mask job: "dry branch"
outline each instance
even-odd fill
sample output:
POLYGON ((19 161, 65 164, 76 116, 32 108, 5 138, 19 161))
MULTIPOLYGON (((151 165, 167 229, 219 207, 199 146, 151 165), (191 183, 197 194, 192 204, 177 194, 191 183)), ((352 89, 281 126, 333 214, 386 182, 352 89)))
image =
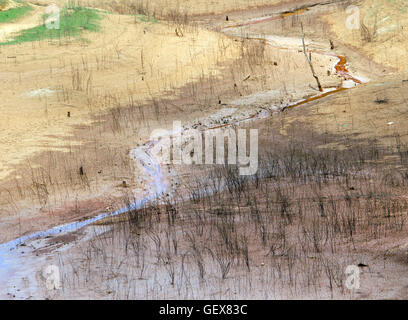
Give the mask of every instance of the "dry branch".
POLYGON ((303 28, 303 24, 301 22, 302 38, 303 51, 309 64, 312 74, 316 81, 320 92, 323 92, 323 90, 319 79, 314 70, 314 69, 313 65, 311 61, 311 57, 307 55, 305 43, 305 36, 303 28))

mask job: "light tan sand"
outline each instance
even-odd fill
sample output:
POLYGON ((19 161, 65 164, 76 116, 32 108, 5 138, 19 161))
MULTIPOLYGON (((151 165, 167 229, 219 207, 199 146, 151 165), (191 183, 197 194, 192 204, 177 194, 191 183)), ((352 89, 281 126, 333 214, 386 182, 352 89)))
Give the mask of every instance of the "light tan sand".
POLYGON ((351 12, 348 13, 344 10, 326 16, 326 20, 331 24, 331 29, 339 40, 348 45, 359 49, 367 56, 376 62, 396 69, 400 71, 408 71, 408 52, 406 48, 408 47, 408 11, 406 7, 406 1, 400 0, 395 1, 381 0, 376 0, 372 1, 364 0, 358 7, 360 11, 361 29, 351 30, 346 27, 346 21, 351 16, 351 12), (370 34, 375 36, 372 41, 363 40, 361 27, 366 26, 370 34))
POLYGON ((199 77, 217 73, 218 64, 236 57, 239 51, 235 43, 225 36, 196 28, 184 29, 182 37, 176 35, 174 26, 157 23, 135 22, 134 17, 107 14, 102 22, 102 31, 97 33, 88 33, 84 35, 90 42, 86 43, 74 40, 61 45, 58 41, 34 43, 2 47, 0 53, 0 81, 2 89, 0 93, 0 179, 8 175, 14 166, 40 150, 61 148, 67 144, 63 141, 75 125, 90 124, 91 116, 115 107, 115 103, 106 102, 106 97, 114 97, 114 101, 126 103, 132 97, 136 102, 166 93, 167 90, 176 89, 199 77), (71 111, 71 118, 67 118, 67 111, 71 111))

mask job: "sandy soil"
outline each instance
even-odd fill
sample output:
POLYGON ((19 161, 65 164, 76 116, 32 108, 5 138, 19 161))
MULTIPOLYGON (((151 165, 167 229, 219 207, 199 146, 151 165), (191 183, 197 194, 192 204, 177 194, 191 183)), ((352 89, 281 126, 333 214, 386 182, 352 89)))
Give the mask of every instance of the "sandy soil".
POLYGON ((400 71, 407 71, 408 67, 407 62, 407 46, 408 14, 405 1, 394 1, 392 2, 380 0, 369 1, 367 0, 357 3, 359 9, 360 27, 354 30, 346 27, 346 22, 352 13, 343 12, 329 15, 325 17, 328 22, 335 37, 342 42, 359 50, 375 62, 394 68, 400 71), (373 40, 366 40, 362 32, 363 25, 367 28, 372 36, 373 40))
POLYGON ((25 15, 16 21, 9 23, 5 23, 1 24, 0 31, 0 42, 9 41, 13 39, 12 36, 20 31, 32 28, 42 24, 43 20, 42 21, 42 16, 44 12, 43 8, 38 6, 32 5, 33 9, 28 15, 25 15))
MULTIPOLYGON (((257 9, 239 14, 239 20, 221 24, 228 35, 191 26, 180 28, 170 23, 141 22, 132 17, 118 14, 104 15, 101 33, 85 33, 89 43, 72 39, 49 42, 45 41, 1 48, 1 83, 5 90, 0 91, 0 139, 0 178, 2 182, 2 227, 10 231, 2 232, 3 241, 47 227, 90 217, 122 206, 125 199, 148 193, 147 179, 129 158, 129 151, 148 139, 150 131, 157 127, 171 128, 171 120, 182 118, 187 126, 211 126, 253 117, 266 110, 278 118, 267 126, 274 126, 283 137, 291 136, 293 126, 307 127, 321 136, 334 134, 337 138, 320 147, 344 148, 355 142, 375 140, 385 145, 399 137, 405 142, 407 135, 404 118, 406 77, 403 73, 396 74, 391 72, 405 70, 398 61, 403 55, 404 41, 400 39, 391 59, 375 51, 375 43, 368 45, 351 41, 355 36, 340 31, 340 14, 326 16, 334 33, 322 39, 320 31, 328 28, 324 20, 314 24, 315 18, 327 13, 327 6, 319 6, 298 13, 306 27, 306 42, 318 75, 326 91, 341 87, 354 89, 339 91, 313 101, 307 99, 319 94, 302 51, 297 16, 290 16, 260 23, 236 26, 257 17, 257 9), (371 81, 354 88, 355 81, 337 72, 338 55, 348 55, 350 73, 357 78, 371 81), (96 164, 86 178, 78 176, 78 167, 92 161, 96 164), (51 182, 52 170, 64 172, 61 186, 51 182), (166 115, 158 101, 169 98, 170 112, 166 115), (139 118, 123 123, 118 120, 138 114, 139 118), (27 195, 32 191, 37 203, 29 208, 27 204, 33 202, 27 195), (280 110, 292 105, 297 107, 278 114, 280 110), (141 119, 142 109, 146 109, 146 119, 141 119), (335 42, 335 49, 329 49, 332 38, 335 42), (121 186, 122 180, 128 182, 126 187, 121 186), (293 27, 285 30, 285 22, 293 27), (101 154, 108 155, 102 160, 98 159, 101 154), (242 41, 241 36, 254 39, 242 41), (267 41, 259 41, 266 34, 267 41)), ((0 275, 8 284, 2 283, 4 298, 38 298, 38 284, 42 285, 41 270, 46 264, 57 263, 56 256, 65 249, 77 258, 79 251, 71 250, 78 239, 85 244, 94 230, 92 226, 76 234, 65 234, 54 244, 49 238, 27 242, 29 248, 20 247, 8 261, 16 265, 30 265, 37 270, 9 271, 0 275)), ((367 274, 371 284, 352 298, 405 298, 405 289, 398 285, 399 276, 407 270, 401 259, 407 243, 403 234, 373 243, 364 258, 375 271, 367 274), (381 254, 387 252, 395 258, 386 273, 382 273, 376 250, 381 245, 381 254), (384 288, 386 294, 378 293, 373 282, 384 288), (382 280, 391 271, 390 282, 382 280)), ((227 11, 229 2, 214 2, 210 6, 198 0, 193 9, 188 1, 181 1, 180 8, 190 8, 192 14, 219 13, 227 11)), ((279 1, 261 1, 250 4, 254 6, 274 5, 279 1)), ((213 17, 199 17, 199 25, 211 24, 213 17)), ((247 9, 247 1, 233 4, 236 9, 247 9)), ((43 290, 42 297, 61 298, 43 290)), ((170 174, 176 177, 188 175, 181 170, 170 174)), ((225 296, 223 292, 211 292, 210 297, 225 296)), ((94 297, 107 297, 107 292, 94 293, 94 297)), ((394 37, 381 40, 388 47, 394 37)), ((91 293, 85 289, 80 297, 89 297, 91 293)), ((358 252, 361 258, 367 247, 358 252)), ((173 291, 168 297, 177 297, 173 291)), ((328 298, 326 290, 321 296, 328 298)))
MULTIPOLYGON (((199 124, 225 123, 223 117, 206 118, 224 108, 217 103, 220 99, 223 105, 240 106, 229 120, 247 118, 264 110, 277 110, 316 94, 315 83, 300 47, 300 39, 293 37, 275 37, 265 45, 259 40, 240 42, 218 33, 188 27, 183 38, 173 35, 172 27, 164 23, 135 23, 133 18, 117 15, 107 15, 103 21, 103 33, 85 35, 92 41, 88 44, 71 41, 62 44, 42 42, 27 54, 29 44, 4 48, 3 55, 8 57, 5 62, 4 85, 10 90, 2 93, 3 101, 3 131, 2 176, 6 177, 15 168, 19 169, 6 179, 2 191, 2 215, 6 232, 2 232, 2 240, 8 240, 31 231, 71 221, 114 205, 115 199, 121 199, 128 190, 119 187, 124 179, 135 193, 146 188, 138 170, 127 158, 130 149, 134 148, 136 143, 146 141, 155 127, 172 128, 172 119, 199 124), (166 112, 156 113, 157 105, 145 103, 153 98, 159 101, 161 96, 180 97, 176 107, 165 106, 166 112), (86 180, 82 179, 77 173, 81 165, 86 168, 86 180), (126 111, 118 112, 116 106, 130 106, 126 111), (125 116, 129 113, 135 123, 129 124, 125 116), (175 53, 170 58, 166 53, 170 50, 175 53), (35 155, 28 164, 24 160, 35 155), (59 57, 62 52, 70 56, 59 57), (27 132, 27 119, 31 130, 27 132), (105 125, 97 125, 102 119, 105 125)), ((342 79, 333 71, 338 58, 324 54, 314 54, 317 71, 326 91, 341 85, 342 79)), ((326 51, 330 49, 325 44, 313 48, 326 51)), ((229 32, 238 32, 230 27, 229 32)))
POLYGON ((75 125, 91 123, 88 97, 93 99, 93 108, 98 108, 98 112, 105 112, 114 105, 104 106, 102 100, 108 96, 117 97, 118 103, 126 101, 131 97, 136 100, 141 101, 171 89, 175 89, 200 76, 217 73, 217 64, 232 58, 237 55, 238 50, 228 38, 203 30, 186 31, 184 37, 178 37, 171 26, 158 23, 135 23, 133 18, 115 15, 106 15, 102 23, 103 32, 86 36, 92 41, 89 45, 74 41, 68 46, 44 42, 37 46, 30 43, 2 48, 2 69, 0 80, 4 89, 1 94, 1 108, 2 116, 0 122, 2 132, 0 177, 4 178, 11 172, 12 166, 41 150, 65 148, 64 136, 69 135, 75 125), (79 77, 79 81, 73 89, 73 77, 79 77), (67 111, 71 111, 71 118, 67 119, 67 111), (27 132, 27 120, 31 129, 27 132))
MULTIPOLYGON (((183 0, 179 1, 163 0, 153 0, 151 1, 144 1, 136 2, 136 7, 140 2, 140 6, 145 8, 152 12, 155 12, 159 14, 168 14, 177 11, 190 15, 195 15, 216 14, 246 9, 250 8, 268 6, 284 2, 289 2, 291 1, 271 0, 255 0, 251 1, 241 0, 214 0, 210 1, 204 0, 183 0)), ((83 1, 88 5, 94 6, 100 8, 122 8, 132 1, 115 0, 111 1, 99 0, 83 1)), ((51 0, 39 0, 38 3, 47 4, 54 2, 58 4, 65 2, 62 0, 53 1, 51 0)))
POLYGON ((13 1, 10 1, 6 0, 8 1, 3 1, 0 5, 0 11, 4 11, 8 10, 12 8, 15 8, 19 6, 19 4, 13 1))
MULTIPOLYGON (((403 81, 404 77, 394 77, 378 82, 372 82, 363 86, 352 89, 352 92, 339 93, 336 97, 312 105, 306 109, 307 115, 301 118, 311 124, 316 131, 320 133, 327 133, 345 136, 345 140, 350 139, 355 141, 363 139, 373 140, 381 144, 386 145, 395 142, 395 139, 401 139, 402 143, 407 143, 407 130, 404 118, 405 113, 406 97, 405 93, 407 84, 403 81)), ((288 122, 300 120, 289 114, 288 122)))

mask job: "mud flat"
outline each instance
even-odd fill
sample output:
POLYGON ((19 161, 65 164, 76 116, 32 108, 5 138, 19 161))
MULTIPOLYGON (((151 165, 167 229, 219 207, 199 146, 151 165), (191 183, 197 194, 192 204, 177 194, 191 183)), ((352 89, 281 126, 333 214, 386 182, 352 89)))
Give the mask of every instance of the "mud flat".
MULTIPOLYGON (((191 272, 197 267, 201 278, 191 277, 190 289, 178 287, 187 297, 233 297, 242 290, 242 298, 254 297, 244 282, 253 280, 252 275, 277 283, 275 271, 268 273, 287 256, 290 261, 319 261, 307 265, 323 277, 319 265, 324 266, 330 282, 330 291, 315 278, 315 293, 321 298, 344 297, 344 287, 339 284, 340 292, 332 288, 332 282, 339 282, 342 264, 365 258, 378 271, 379 265, 374 252, 363 255, 364 249, 378 247, 400 258, 405 247, 405 238, 401 236, 404 226, 404 202, 400 193, 397 173, 377 175, 377 167, 365 167, 365 163, 374 163, 381 156, 392 158, 398 155, 374 144, 371 151, 358 148, 357 137, 373 134, 373 130, 355 126, 355 118, 372 118, 370 102, 373 94, 377 95, 374 104, 379 108, 390 101, 374 88, 399 91, 404 82, 396 76, 385 83, 378 83, 375 73, 360 72, 358 65, 348 64, 345 47, 329 48, 329 41, 318 41, 315 34, 306 35, 305 46, 323 86, 321 93, 317 88, 304 55, 301 37, 289 33, 267 34, 261 32, 268 24, 289 21, 296 26, 303 15, 320 17, 327 13, 326 4, 314 6, 293 10, 291 1, 286 11, 269 16, 253 17, 253 11, 247 11, 251 18, 231 22, 220 29, 225 34, 199 29, 194 23, 182 25, 175 22, 158 23, 147 16, 142 19, 118 14, 106 15, 101 23, 103 35, 88 33, 90 44, 71 42, 59 45, 78 59, 75 63, 56 59, 59 48, 38 60, 22 54, 30 45, 4 47, 5 54, 16 59, 14 65, 6 60, 3 82, 17 93, 12 96, 4 93, 6 121, 18 119, 17 113, 23 113, 37 130, 26 132, 27 122, 6 129, 4 148, 18 137, 29 135, 19 147, 23 152, 4 154, 4 178, 20 163, 42 150, 49 151, 47 161, 52 164, 60 160, 50 152, 60 149, 70 155, 79 156, 66 166, 67 177, 62 184, 51 183, 52 170, 46 171, 40 162, 26 171, 33 175, 27 183, 39 204, 28 215, 22 209, 28 202, 13 199, 13 189, 24 199, 24 187, 17 176, 4 189, 14 213, 2 215, 15 227, 0 246, 1 297, 22 299, 43 297, 66 298, 75 292, 75 280, 70 275, 82 269, 83 250, 102 248, 104 257, 118 257, 123 254, 137 266, 132 277, 146 284, 146 293, 139 286, 126 296, 136 298, 145 296, 178 298, 174 286, 178 263, 191 272), (184 119, 181 131, 193 128, 204 131, 221 128, 254 126, 268 132, 263 143, 264 149, 277 142, 298 140, 306 142, 316 150, 348 146, 349 151, 332 155, 342 166, 321 177, 320 173, 333 165, 324 151, 297 150, 294 143, 290 159, 284 147, 281 154, 285 161, 297 157, 306 163, 322 161, 327 167, 318 168, 316 176, 303 185, 295 174, 286 174, 281 182, 275 172, 283 160, 271 157, 274 168, 266 167, 254 181, 235 178, 232 171, 222 172, 227 182, 215 192, 199 186, 202 172, 193 172, 198 188, 187 188, 193 183, 190 170, 161 164, 151 151, 158 141, 148 138, 153 129, 171 127, 170 120, 184 119), (358 211, 357 238, 366 240, 352 252, 353 236, 339 228, 330 233, 330 242, 312 244, 307 241, 311 226, 329 227, 324 210, 336 210, 336 202, 348 214, 347 204, 359 202, 358 209, 373 205, 370 188, 381 179, 388 179, 384 186, 392 201, 401 201, 388 220, 378 222, 382 229, 376 230, 372 219, 358 211), (233 211, 239 210, 237 230, 245 231, 243 220, 251 218, 251 226, 260 231, 261 239, 254 235, 236 241, 238 256, 231 279, 239 279, 238 286, 232 289, 224 259, 230 256, 223 251, 215 251, 203 258, 187 244, 201 244, 192 234, 203 236, 211 222, 193 203, 198 203, 225 228, 233 211), (302 239, 317 250, 302 247, 302 254, 273 246, 262 254, 260 247, 273 237, 295 240, 297 221, 287 209, 304 197, 310 208, 296 208, 305 223, 302 239), (267 236, 262 232, 262 219, 252 219, 258 202, 263 211, 265 203, 280 204, 281 230, 267 236), (91 211, 76 200, 74 213, 69 218, 60 203, 98 193, 111 196, 113 189, 116 197, 106 198, 119 208, 97 206, 91 211), (64 279, 69 285, 63 293, 46 291, 42 272, 50 263, 64 266, 64 279), (97 154, 106 146, 103 170, 97 166, 88 171, 82 149, 97 154), (122 250, 131 242, 134 249, 141 250, 140 241, 145 241, 142 247, 150 248, 141 265, 139 254, 127 256, 122 250), (344 107, 340 101, 358 95, 364 102, 358 112, 344 107), (258 186, 265 181, 265 191, 271 183, 275 199, 259 199, 258 186), (76 136, 67 147, 62 141, 80 129, 84 137, 91 136, 94 141, 86 144, 76 136), (229 179, 247 190, 247 204, 240 203, 241 191, 228 185, 229 179), (223 198, 227 189, 233 197, 207 209, 206 202, 223 198), (149 35, 134 54, 134 31, 140 36, 149 35), (167 256, 159 249, 164 234, 169 242, 167 256), (110 58, 98 51, 106 50, 106 36, 112 41, 110 58), (8 80, 23 72, 29 77, 17 84, 8 80), (241 262, 249 270, 256 268, 251 276, 242 276, 241 262), (67 199, 54 189, 61 186, 69 190, 67 199), (271 257, 271 269, 263 275, 266 257, 271 257), (193 230, 198 216, 205 222, 201 229, 193 230), (176 239, 181 236, 182 258, 178 256, 176 239), (173 62, 168 63, 166 52, 175 49, 173 62), (323 179, 326 189, 317 191, 317 179, 323 179), (118 139, 124 139, 119 149, 110 149, 118 139), (345 191, 344 198, 334 199, 331 194, 345 191), (208 286, 202 286, 205 270, 207 265, 208 286), (160 291, 170 278, 171 289, 160 291), (147 223, 150 233, 146 233, 139 223, 147 223), (216 260, 220 266, 222 282, 220 286, 216 260), (297 199, 285 198, 289 189, 297 199), (329 109, 335 120, 326 122, 329 109), (351 112, 352 124, 343 124, 351 112), (321 218, 311 217, 306 212, 315 212, 321 218), (59 263, 61 258, 70 260, 70 264, 59 263), (33 140, 44 139, 33 148, 33 140), (40 221, 46 221, 44 225, 57 227, 42 228, 40 221), (184 217, 175 224, 177 213, 184 217), (362 196, 353 196, 357 187, 362 196), (319 211, 315 211, 314 203, 320 203, 319 211), (388 238, 383 238, 383 232, 393 234, 388 238), (145 264, 152 273, 144 274, 145 264), (54 80, 43 78, 48 72, 54 80), (34 66, 27 75, 27 65, 34 66), (335 179, 337 170, 344 172, 335 179), (59 87, 51 84, 59 80, 59 87), (331 243, 331 257, 327 243, 331 243), (224 206, 238 201, 235 206, 224 206), (251 215, 245 216, 249 207, 251 215), (186 102, 194 101, 194 107, 186 102)), ((94 285, 111 287, 109 270, 102 270, 94 285)), ((381 297, 380 293, 372 289, 373 277, 369 275, 371 292, 359 292, 356 298, 381 297)), ((56 43, 39 42, 36 54, 48 52, 56 43)), ((394 118, 386 122, 387 129, 402 128, 394 118)), ((403 265, 393 260, 391 265, 396 274, 403 272, 403 265)), ((109 297, 112 289, 94 292, 96 298, 109 297)), ((88 274, 94 272, 94 262, 105 263, 96 257, 88 263, 88 274)), ((126 297, 123 287, 117 287, 113 299, 126 297)), ((210 13, 200 3, 193 14, 210 13)), ((282 286, 292 282, 292 273, 287 278, 279 276, 282 286)), ((386 296, 400 296, 401 292, 387 288, 386 296)), ((393 110, 375 120, 383 121, 399 110, 393 110)), ((288 288, 274 298, 291 296, 288 288)), ((81 288, 79 296, 89 296, 87 288, 81 288)), ((223 6, 214 6, 214 12, 225 12, 223 6)), ((129 285, 128 277, 117 285, 129 285)), ((214 243, 214 250, 225 250, 214 243)), ((400 157, 402 145, 397 138, 400 157)), ((270 294, 263 290, 258 297, 270 294)))

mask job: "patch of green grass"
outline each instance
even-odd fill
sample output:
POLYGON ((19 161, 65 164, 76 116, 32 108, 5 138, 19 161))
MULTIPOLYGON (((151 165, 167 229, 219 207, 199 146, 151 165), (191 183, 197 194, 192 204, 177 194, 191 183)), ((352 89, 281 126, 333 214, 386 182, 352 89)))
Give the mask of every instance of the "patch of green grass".
POLYGON ((44 16, 44 24, 30 29, 24 30, 11 41, 0 43, 0 45, 8 45, 47 39, 59 39, 65 37, 75 37, 80 35, 84 30, 93 31, 99 31, 99 22, 101 17, 96 10, 80 7, 74 7, 72 8, 63 8, 60 13, 59 29, 48 28, 46 25, 47 16, 44 16))
POLYGON ((31 6, 27 5, 23 6, 14 8, 4 11, 0 11, 0 23, 5 23, 13 21, 23 16, 33 9, 31 6))

